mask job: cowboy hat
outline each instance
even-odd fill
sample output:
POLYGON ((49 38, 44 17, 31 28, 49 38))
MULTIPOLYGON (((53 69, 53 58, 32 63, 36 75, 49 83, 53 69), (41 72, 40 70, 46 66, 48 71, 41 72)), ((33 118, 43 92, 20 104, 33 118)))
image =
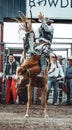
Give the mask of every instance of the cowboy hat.
POLYGON ((72 56, 71 56, 67 58, 69 59, 67 60, 72 60, 72 56))
POLYGON ((58 55, 57 58, 59 60, 61 60, 66 59, 60 55, 58 55))
POLYGON ((53 57, 57 59, 57 57, 55 53, 53 53, 52 52, 51 57, 53 57))
POLYGON ((43 19, 48 23, 53 23, 55 21, 46 17, 43 19))

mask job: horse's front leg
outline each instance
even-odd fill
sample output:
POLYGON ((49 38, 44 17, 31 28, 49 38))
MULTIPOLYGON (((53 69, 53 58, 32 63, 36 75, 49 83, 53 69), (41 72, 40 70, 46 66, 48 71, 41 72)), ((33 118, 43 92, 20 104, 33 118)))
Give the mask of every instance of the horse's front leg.
POLYGON ((29 115, 29 109, 31 105, 32 102, 32 98, 33 86, 29 84, 28 89, 28 100, 27 105, 27 109, 26 113, 24 117, 28 117, 29 115))
POLYGON ((45 118, 48 117, 47 110, 47 105, 46 101, 47 93, 47 85, 45 85, 42 89, 42 103, 44 110, 44 114, 45 118))

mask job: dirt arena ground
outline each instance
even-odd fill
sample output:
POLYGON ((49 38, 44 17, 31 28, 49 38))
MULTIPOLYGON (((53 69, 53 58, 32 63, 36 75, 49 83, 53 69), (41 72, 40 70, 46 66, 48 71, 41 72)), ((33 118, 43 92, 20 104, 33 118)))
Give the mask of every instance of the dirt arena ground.
POLYGON ((24 117, 26 110, 26 105, 20 105, 22 104, 15 105, 17 104, 10 105, 4 104, 0 104, 0 130, 72 130, 72 106, 60 105, 56 106, 52 105, 47 105, 47 107, 49 118, 48 116, 45 120, 43 113, 43 109, 41 105, 32 105, 30 109, 30 116, 28 118, 24 118, 24 117))

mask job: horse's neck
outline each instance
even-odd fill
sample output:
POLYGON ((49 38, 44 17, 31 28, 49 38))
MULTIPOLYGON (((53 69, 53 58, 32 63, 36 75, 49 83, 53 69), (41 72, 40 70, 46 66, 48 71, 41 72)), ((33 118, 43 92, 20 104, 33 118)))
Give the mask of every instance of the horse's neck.
POLYGON ((29 48, 28 48, 28 51, 32 51, 34 47, 34 44, 33 44, 34 43, 34 39, 35 39, 34 32, 33 31, 31 31, 27 34, 27 37, 29 42, 28 43, 29 43, 29 48), (33 35, 30 35, 31 33, 33 33, 33 35), (30 41, 29 40, 30 40, 30 41), (32 41, 32 42, 31 42, 32 41))

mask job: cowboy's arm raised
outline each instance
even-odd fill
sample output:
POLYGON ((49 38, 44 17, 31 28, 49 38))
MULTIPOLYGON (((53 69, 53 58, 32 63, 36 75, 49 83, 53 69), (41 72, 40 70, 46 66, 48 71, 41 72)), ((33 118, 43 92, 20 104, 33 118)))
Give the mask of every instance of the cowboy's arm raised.
POLYGON ((42 22, 42 25, 41 25, 43 29, 47 32, 51 32, 52 36, 54 32, 54 29, 52 25, 47 26, 49 25, 45 23, 47 22, 46 21, 43 14, 40 12, 39 16, 38 16, 40 21, 42 22))

